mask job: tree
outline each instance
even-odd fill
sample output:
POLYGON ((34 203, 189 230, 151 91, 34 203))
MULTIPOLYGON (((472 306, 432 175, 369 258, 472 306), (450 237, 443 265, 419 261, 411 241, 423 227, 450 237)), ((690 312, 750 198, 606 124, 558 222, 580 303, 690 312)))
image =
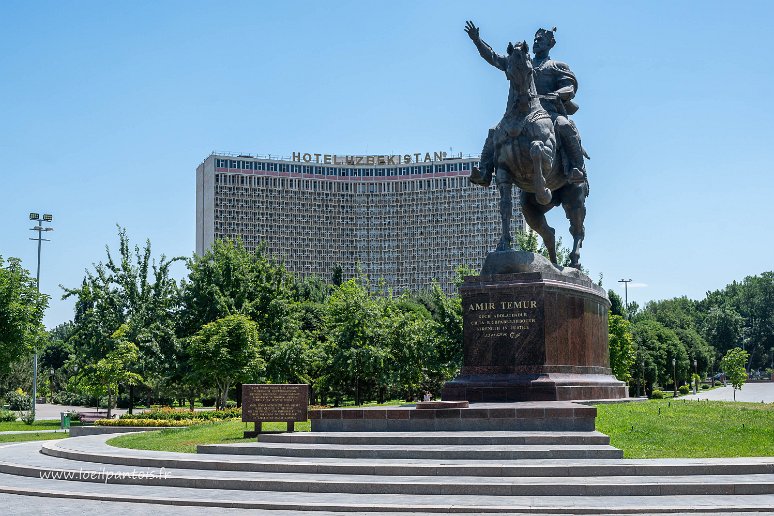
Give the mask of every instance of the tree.
POLYGON ((609 343, 610 365, 613 373, 617 379, 624 382, 628 382, 631 378, 631 374, 630 370, 635 361, 636 356, 635 354, 632 335, 630 331, 630 323, 622 317, 618 315, 610 315, 609 320, 609 343))
POLYGON ((733 386, 733 395, 735 401, 735 393, 737 389, 741 389, 747 379, 746 366, 749 356, 747 352, 737 347, 728 351, 722 359, 720 364, 722 369, 733 386))
POLYGON ((280 264, 273 262, 260 247, 252 252, 246 249, 240 240, 216 240, 208 251, 201 256, 197 255, 188 261, 189 275, 182 285, 182 308, 179 332, 184 338, 193 335, 205 325, 230 315, 243 314, 257 323, 260 339, 264 345, 272 346, 276 343, 292 340, 298 329, 297 304, 293 276, 280 264))
POLYGON ((672 359, 676 360, 675 373, 677 378, 684 378, 690 369, 690 363, 687 351, 675 332, 652 319, 642 319, 632 324, 631 330, 635 347, 635 353, 645 364, 645 378, 648 385, 647 390, 651 390, 653 384, 665 385, 673 382, 673 372, 672 359))
POLYGON ((192 373, 206 381, 210 381, 217 386, 219 395, 218 408, 225 408, 229 390, 233 384, 253 380, 259 376, 264 364, 260 354, 260 342, 257 324, 248 317, 241 314, 227 315, 203 326, 189 341, 188 350, 192 373))
POLYGON ((610 314, 627 318, 626 309, 624 305, 624 300, 612 289, 608 291, 608 296, 611 303, 610 314))
POLYGON ((727 306, 711 306, 708 311, 704 319, 703 330, 705 337, 714 348, 721 352, 724 352, 742 343, 742 329, 745 322, 741 315, 732 308, 727 306))
POLYGON ((105 394, 107 398, 107 419, 111 418, 111 413, 114 399, 118 392, 119 385, 123 384, 130 385, 136 385, 142 381, 142 377, 138 374, 130 371, 138 360, 139 355, 138 348, 135 344, 127 340, 129 329, 127 325, 123 325, 110 337, 114 342, 112 350, 107 353, 105 357, 86 366, 80 377, 80 382, 83 387, 97 395, 105 394))
POLYGON ((0 255, 0 373, 9 371, 13 363, 28 355, 34 347, 42 342, 45 331, 41 319, 48 304, 48 296, 39 293, 36 280, 30 276, 29 272, 22 267, 19 259, 10 257, 6 263, 0 255))
MULTIPOLYGON (((162 254, 158 262, 152 258, 151 243, 147 240, 143 249, 138 246, 131 247, 125 229, 118 227, 119 246, 117 258, 106 245, 107 260, 94 265, 93 271, 87 271, 80 287, 76 288, 61 287, 66 291, 63 298, 76 297, 73 334, 70 339, 75 357, 75 362, 83 366, 96 363, 114 349, 117 340, 110 338, 119 327, 126 325, 126 339, 138 345, 139 357, 137 364, 142 366, 144 380, 158 385, 173 375, 177 362, 177 343, 175 333, 177 308, 179 303, 177 282, 170 276, 170 269, 175 262, 182 261, 181 257, 168 259, 162 254)), ((130 386, 130 412, 132 408, 133 391, 130 386)))

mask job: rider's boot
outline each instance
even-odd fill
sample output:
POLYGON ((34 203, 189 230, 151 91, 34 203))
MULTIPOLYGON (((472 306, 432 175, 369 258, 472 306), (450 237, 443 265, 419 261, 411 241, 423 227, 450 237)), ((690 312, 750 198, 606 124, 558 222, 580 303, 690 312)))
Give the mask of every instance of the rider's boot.
POLYGON ((562 140, 562 145, 569 162, 567 176, 567 180, 572 183, 581 183, 585 182, 587 177, 585 168, 584 157, 584 151, 581 144, 579 134, 572 123, 562 124, 558 127, 562 140))
POLYGON ((480 162, 480 167, 473 167, 469 178, 470 182, 482 186, 487 187, 491 185, 493 174, 495 169, 494 165, 493 130, 490 129, 489 133, 482 150, 480 162))

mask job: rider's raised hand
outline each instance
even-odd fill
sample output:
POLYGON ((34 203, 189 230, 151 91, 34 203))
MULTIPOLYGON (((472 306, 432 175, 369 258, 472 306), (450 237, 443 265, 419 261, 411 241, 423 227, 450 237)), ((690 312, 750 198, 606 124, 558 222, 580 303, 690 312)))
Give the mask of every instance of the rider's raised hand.
POLYGON ((466 21, 466 25, 464 30, 468 35, 474 42, 479 40, 480 36, 479 35, 479 29, 474 25, 472 21, 466 21))

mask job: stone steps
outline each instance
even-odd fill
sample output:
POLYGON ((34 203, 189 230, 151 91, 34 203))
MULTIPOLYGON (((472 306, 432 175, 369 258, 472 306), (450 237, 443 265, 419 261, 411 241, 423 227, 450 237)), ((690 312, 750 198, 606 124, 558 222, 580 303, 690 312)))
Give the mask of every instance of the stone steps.
MULTIPOLYGON (((0 474, 0 493, 30 496, 29 507, 34 508, 38 503, 34 497, 42 497, 75 500, 96 500, 102 502, 127 502, 141 504, 155 504, 176 507, 181 511, 191 512, 195 507, 263 510, 273 514, 277 511, 290 511, 320 513, 330 512, 356 514, 409 513, 413 515, 425 515, 443 513, 470 514, 594 514, 717 514, 720 507, 724 514, 739 513, 752 513, 768 514, 774 504, 774 495, 693 495, 610 497, 527 497, 447 496, 431 495, 419 497, 415 495, 352 495, 337 493, 320 493, 229 491, 210 489, 135 486, 98 483, 77 483, 59 480, 37 479, 31 483, 29 478, 0 474)), ((107 511, 110 505, 100 506, 100 511, 107 511)))
POLYGON ((314 460, 292 457, 266 457, 246 455, 241 456, 209 454, 204 455, 176 453, 150 455, 146 452, 108 447, 95 450, 93 446, 77 446, 75 441, 53 441, 42 445, 41 452, 46 455, 84 462, 128 466, 160 468, 289 473, 303 473, 398 476, 445 476, 456 475, 502 477, 521 477, 612 476, 619 475, 632 476, 645 475, 652 476, 691 475, 700 472, 707 475, 734 474, 759 474, 774 473, 774 461, 767 462, 715 460, 676 461, 672 462, 656 461, 565 460, 555 459, 508 461, 463 461, 459 460, 427 461, 404 459, 343 460, 327 458, 318 458, 314 460))
MULTIPOLYGON (((464 513, 574 513, 672 513, 711 512, 720 506, 727 511, 760 511, 774 508, 774 458, 661 460, 593 459, 485 459, 478 452, 465 459, 291 457, 272 455, 214 454, 189 454, 120 449, 104 444, 111 436, 94 436, 53 441, 0 446, 0 493, 126 501, 210 507, 229 507, 277 510, 357 512, 464 513), (69 479, 40 478, 64 471, 71 472, 69 479), (129 476, 134 472, 155 472, 158 476, 141 478, 129 476), (164 467, 164 478, 157 474, 164 467)), ((315 448, 374 451, 436 449, 440 451, 467 448, 460 444, 428 444, 434 441, 411 435, 402 436, 411 444, 372 444, 390 438, 377 435, 372 436, 324 434, 311 438, 294 434, 264 436, 274 442, 248 443, 259 447, 315 448)), ((605 445, 509 444, 524 439, 565 441, 583 436, 537 435, 483 435, 470 449, 476 452, 527 448, 544 449, 610 447, 605 445), (484 445, 487 438, 499 444, 484 445)), ((454 443, 460 436, 438 434, 436 442, 454 443)), ((592 442, 600 435, 587 435, 592 442)))
POLYGON ((417 446, 311 444, 257 442, 257 443, 226 445, 199 445, 196 450, 201 454, 211 453, 226 454, 274 456, 287 456, 313 458, 322 457, 356 459, 396 459, 469 460, 515 460, 538 459, 618 459, 623 457, 621 450, 608 445, 528 445, 466 446, 432 445, 417 446))
POLYGON ((258 442, 265 443, 329 444, 422 446, 427 445, 541 445, 554 444, 577 445, 610 445, 610 440, 608 436, 599 432, 438 432, 430 433, 408 432, 305 432, 259 435, 258 442))
POLYGON ((290 473, 181 470, 166 468, 163 472, 155 470, 159 475, 136 478, 130 474, 138 468, 120 467, 107 467, 103 464, 68 460, 41 455, 25 456, 21 455, 12 460, 0 460, 0 473, 44 479, 59 479, 73 483, 88 482, 150 486, 251 491, 329 493, 360 494, 518 496, 645 496, 686 495, 774 494, 774 474, 730 475, 694 475, 672 476, 666 484, 662 477, 646 476, 569 477, 474 477, 461 475, 447 476, 400 476, 329 474, 309 474, 301 475, 290 473))

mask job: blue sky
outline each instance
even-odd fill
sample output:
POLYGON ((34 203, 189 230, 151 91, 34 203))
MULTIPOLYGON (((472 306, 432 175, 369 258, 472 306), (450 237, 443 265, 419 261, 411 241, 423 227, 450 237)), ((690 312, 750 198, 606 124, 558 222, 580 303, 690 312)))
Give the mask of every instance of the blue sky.
MULTIPOLYGON (((509 41, 530 40, 538 27, 559 27, 553 57, 567 62, 579 78, 577 123, 592 159, 588 164, 591 186, 582 261, 595 278, 603 272, 605 287, 623 291, 617 280, 626 277, 643 286, 629 289, 629 300, 640 302, 682 295, 697 298, 730 282, 773 269, 774 244, 771 239, 774 129, 771 90, 774 79, 771 2, 655 1, 455 2, 451 1, 329 2, 245 2, 235 1, 35 2, 6 0, 0 4, 0 70, 0 256, 19 256, 30 271, 35 269, 35 248, 26 215, 31 211, 54 213, 52 242, 44 244, 41 287, 53 297, 45 321, 49 327, 72 318, 72 302, 60 300, 59 284, 78 286, 87 267, 105 258, 104 245, 116 246, 116 223, 125 226, 134 243, 150 238, 156 254, 191 256, 195 243, 195 167, 213 150, 289 156, 293 151, 349 154, 448 151, 478 154, 488 129, 503 115, 508 85, 503 75, 482 61, 462 28, 468 18, 480 26, 483 39, 502 52, 509 41)), ((558 210, 548 218, 567 243, 569 236, 563 214, 558 210)))

